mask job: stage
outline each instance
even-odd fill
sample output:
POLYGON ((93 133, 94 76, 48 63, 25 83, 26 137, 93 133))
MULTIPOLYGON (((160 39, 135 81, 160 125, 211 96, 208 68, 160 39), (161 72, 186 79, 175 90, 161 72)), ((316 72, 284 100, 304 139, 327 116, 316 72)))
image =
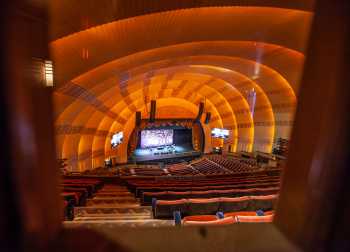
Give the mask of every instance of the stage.
POLYGON ((133 155, 132 158, 133 161, 139 163, 152 161, 156 162, 158 161, 162 161, 166 162, 167 160, 174 159, 184 159, 201 156, 201 152, 195 151, 189 146, 185 146, 171 145, 169 146, 165 146, 149 148, 139 148, 135 150, 133 155))
POLYGON ((193 141, 192 134, 192 128, 188 128, 181 126, 171 125, 173 126, 167 126, 151 128, 146 128, 137 132, 137 141, 136 148, 134 149, 129 157, 129 162, 138 163, 169 163, 185 161, 189 161, 197 157, 201 156, 202 153, 194 150, 192 142, 193 141))

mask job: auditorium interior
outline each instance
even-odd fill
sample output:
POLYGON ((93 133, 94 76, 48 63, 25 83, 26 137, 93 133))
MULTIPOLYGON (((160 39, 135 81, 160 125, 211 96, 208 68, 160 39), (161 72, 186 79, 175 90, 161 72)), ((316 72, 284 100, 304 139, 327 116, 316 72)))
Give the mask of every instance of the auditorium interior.
POLYGON ((1 57, 0 62, 1 127, 3 134, 1 149, 2 171, 0 178, 0 251, 136 251, 350 251, 349 226, 350 197, 348 192, 349 164, 350 93, 348 68, 350 64, 350 2, 345 0, 104 0, 4 0, 0 12, 1 57))

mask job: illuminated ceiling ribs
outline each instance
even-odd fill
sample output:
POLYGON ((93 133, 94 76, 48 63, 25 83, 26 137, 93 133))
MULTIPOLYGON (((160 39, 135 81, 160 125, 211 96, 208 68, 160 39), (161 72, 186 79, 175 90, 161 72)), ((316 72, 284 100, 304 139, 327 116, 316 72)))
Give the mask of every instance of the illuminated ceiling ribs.
MULTIPOLYGON (((239 149, 271 151, 273 139, 279 136, 286 137, 289 133, 293 119, 301 72, 304 61, 304 49, 312 16, 311 12, 281 8, 239 7, 208 7, 162 12, 104 23, 98 26, 73 33, 52 42, 51 46, 56 65, 57 88, 55 93, 56 125, 72 129, 81 128, 81 130, 57 134, 58 155, 65 158, 73 157, 72 165, 79 165, 81 170, 102 164, 104 157, 113 154, 109 144, 108 135, 116 131, 126 131, 126 142, 134 124, 134 112, 140 110, 146 118, 147 106, 151 99, 158 99, 159 108, 169 108, 175 104, 183 109, 188 114, 196 114, 199 101, 207 100, 206 110, 212 113, 211 127, 225 127, 233 130, 235 140, 232 144, 239 149), (254 88, 257 94, 254 117, 252 119, 246 93, 254 88), (89 51, 89 59, 81 58, 81 49, 89 51), (105 152, 103 157, 101 150, 105 152)), ((118 154, 125 155, 125 148, 118 154)))

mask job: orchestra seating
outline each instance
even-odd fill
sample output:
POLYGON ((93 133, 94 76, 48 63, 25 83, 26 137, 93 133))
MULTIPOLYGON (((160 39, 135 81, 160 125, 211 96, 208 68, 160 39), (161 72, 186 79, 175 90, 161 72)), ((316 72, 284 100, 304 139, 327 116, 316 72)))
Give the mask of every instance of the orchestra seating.
MULTIPOLYGON (((188 176, 164 177, 124 177, 124 180, 129 190, 135 194, 135 197, 140 198, 141 205, 152 205, 152 210, 154 218, 165 219, 172 219, 175 211, 179 211, 182 217, 197 215, 214 215, 218 212, 222 212, 230 217, 230 212, 255 211, 261 210, 266 211, 271 211, 277 198, 280 184, 280 170, 271 170, 267 171, 257 171, 248 173, 222 174, 188 176)), ((211 161, 200 162, 206 164, 211 161)))
POLYGON ((157 165, 141 165, 139 166, 122 168, 118 171, 120 176, 164 176, 168 175, 166 172, 157 165))
POLYGON ((142 165, 120 168, 117 173, 121 176, 191 176, 199 176, 222 175, 234 174, 249 173, 270 169, 270 167, 266 167, 264 168, 258 167, 257 160, 253 158, 241 158, 232 156, 212 155, 206 155, 206 156, 196 160, 193 160, 190 164, 184 163, 170 164, 165 166, 164 170, 158 165, 142 165))
POLYGON ((83 176, 115 176, 117 174, 117 170, 116 168, 106 167, 97 167, 99 168, 95 168, 92 170, 87 170, 82 173, 83 176))
POLYGON ((231 158, 227 158, 217 155, 213 155, 208 157, 208 159, 224 167, 229 170, 233 173, 253 172, 257 170, 256 161, 251 159, 245 159, 231 158))
POLYGON ((204 175, 219 175, 230 174, 231 172, 218 164, 205 158, 197 162, 191 164, 191 165, 195 170, 204 175))
POLYGON ((76 206, 84 206, 87 199, 92 197, 95 193, 103 187, 103 183, 101 180, 86 178, 83 177, 79 178, 73 177, 75 178, 64 177, 60 185, 61 189, 61 196, 64 201, 64 216, 67 221, 73 219, 73 208, 76 206))
POLYGON ((181 163, 177 164, 167 165, 166 167, 166 171, 167 169, 168 173, 174 176, 184 176, 191 175, 191 176, 195 175, 199 175, 200 173, 200 172, 194 169, 193 168, 193 167, 187 164, 181 163))
MULTIPOLYGON (((272 218, 261 218, 254 213, 258 211, 272 211, 279 192, 281 169, 260 169, 256 166, 251 165, 234 158, 228 158, 216 155, 212 155, 194 161, 190 164, 184 163, 167 165, 163 168, 159 165, 129 165, 115 169, 118 179, 111 182, 109 178, 81 176, 65 176, 61 184, 65 207, 65 218, 70 221, 73 217, 73 208, 77 206, 84 206, 88 199, 101 193, 95 194, 103 185, 103 180, 107 183, 118 183, 133 194, 138 206, 149 209, 150 218, 170 220, 179 215, 176 220, 181 220, 184 216, 183 225, 212 225, 231 224, 241 222, 270 222, 272 218), (243 218, 246 214, 250 218, 243 218), (217 213, 221 214, 216 218, 217 213)), ((105 204, 114 194, 102 199, 97 199, 105 204)), ((94 174, 105 174, 105 169, 99 169, 94 174)), ((114 204, 119 204, 120 200, 113 200, 114 204)), ((89 171, 89 175, 95 175, 89 171)))

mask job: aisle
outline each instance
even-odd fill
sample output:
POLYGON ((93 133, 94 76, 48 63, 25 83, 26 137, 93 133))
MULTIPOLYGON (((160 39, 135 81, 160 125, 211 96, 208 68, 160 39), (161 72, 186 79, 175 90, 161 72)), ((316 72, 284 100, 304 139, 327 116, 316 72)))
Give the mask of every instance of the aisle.
POLYGON ((87 227, 91 226, 96 227, 96 226, 111 227, 117 226, 118 227, 148 227, 171 226, 175 223, 171 220, 161 220, 153 219, 151 207, 147 206, 140 206, 139 200, 135 198, 133 194, 128 191, 126 187, 115 185, 105 185, 102 189, 98 191, 92 199, 87 200, 86 206, 74 208, 74 220, 64 222, 65 226, 70 227, 83 226, 87 227))

